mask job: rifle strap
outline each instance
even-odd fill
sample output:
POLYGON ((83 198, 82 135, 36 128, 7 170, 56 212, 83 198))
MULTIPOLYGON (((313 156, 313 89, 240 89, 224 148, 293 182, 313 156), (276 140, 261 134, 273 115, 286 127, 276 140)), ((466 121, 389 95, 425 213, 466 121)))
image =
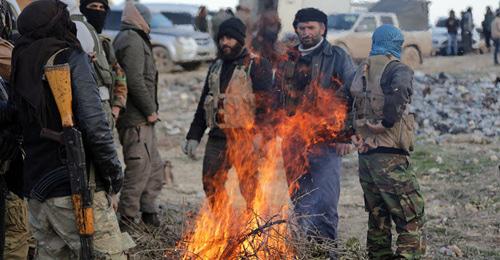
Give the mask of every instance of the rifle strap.
POLYGON ((57 56, 57 55, 70 48, 65 48, 61 49, 54 53, 48 60, 46 64, 46 66, 53 66, 54 64, 55 59, 57 56))
POLYGON ((95 177, 96 169, 93 163, 89 162, 88 161, 88 165, 89 165, 87 173, 88 173, 88 186, 92 194, 92 199, 93 197, 93 193, 95 192, 96 188, 96 184, 95 177))

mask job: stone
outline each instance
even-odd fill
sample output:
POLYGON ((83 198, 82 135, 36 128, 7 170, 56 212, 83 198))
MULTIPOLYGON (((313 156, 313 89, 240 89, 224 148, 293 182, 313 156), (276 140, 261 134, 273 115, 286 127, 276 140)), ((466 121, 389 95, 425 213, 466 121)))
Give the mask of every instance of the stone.
POLYGON ((441 164, 443 164, 443 160, 442 157, 438 156, 437 155, 436 161, 435 159, 436 163, 441 164))

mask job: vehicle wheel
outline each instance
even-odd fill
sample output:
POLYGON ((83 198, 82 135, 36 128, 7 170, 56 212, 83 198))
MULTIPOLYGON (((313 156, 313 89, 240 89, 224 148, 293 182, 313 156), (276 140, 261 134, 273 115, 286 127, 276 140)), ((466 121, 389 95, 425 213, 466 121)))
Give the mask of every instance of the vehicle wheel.
POLYGON ((409 46, 404 48, 402 58, 402 62, 414 69, 415 68, 422 63, 422 60, 420 52, 417 48, 412 46, 409 46))
POLYGON ((189 63, 181 64, 181 65, 184 69, 188 71, 192 71, 196 70, 201 66, 201 62, 191 62, 189 63))
POLYGON ((165 73, 170 72, 174 69, 175 65, 171 59, 167 49, 161 46, 154 46, 153 49, 153 53, 155 61, 156 67, 159 73, 165 73))

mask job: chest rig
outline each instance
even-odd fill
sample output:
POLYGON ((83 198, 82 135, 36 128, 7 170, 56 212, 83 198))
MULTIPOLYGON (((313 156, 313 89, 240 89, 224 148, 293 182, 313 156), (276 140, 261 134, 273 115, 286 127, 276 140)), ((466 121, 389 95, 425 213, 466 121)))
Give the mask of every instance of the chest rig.
POLYGON ((206 120, 208 128, 213 128, 217 127, 222 129, 229 128, 239 128, 248 129, 254 126, 256 105, 252 85, 252 81, 250 77, 250 71, 253 64, 253 59, 248 60, 248 65, 242 64, 236 66, 232 74, 231 78, 225 91, 221 94, 220 83, 220 79, 223 62, 220 58, 215 63, 210 71, 208 82, 209 86, 209 93, 205 100, 204 107, 206 120))
POLYGON ((414 115, 409 113, 409 109, 406 105, 401 119, 391 128, 387 128, 383 133, 379 134, 372 133, 366 125, 367 122, 374 124, 381 122, 384 116, 383 112, 385 101, 385 96, 381 84, 382 76, 389 64, 393 62, 399 62, 399 60, 380 55, 371 57, 366 61, 362 63, 355 76, 350 89, 351 96, 354 98, 352 110, 354 117, 354 127, 357 133, 361 135, 369 146, 373 148, 384 147, 401 149, 408 152, 413 150, 414 140, 414 115))
POLYGON ((103 46, 103 41, 110 41, 106 37, 98 35, 94 28, 86 21, 82 15, 72 15, 71 18, 73 20, 82 22, 87 28, 92 35, 92 38, 94 42, 94 49, 95 57, 92 61, 93 66, 96 74, 96 78, 97 84, 99 88, 99 93, 102 101, 110 100, 110 93, 112 93, 112 88, 114 81, 113 71, 107 60, 105 52, 103 46))

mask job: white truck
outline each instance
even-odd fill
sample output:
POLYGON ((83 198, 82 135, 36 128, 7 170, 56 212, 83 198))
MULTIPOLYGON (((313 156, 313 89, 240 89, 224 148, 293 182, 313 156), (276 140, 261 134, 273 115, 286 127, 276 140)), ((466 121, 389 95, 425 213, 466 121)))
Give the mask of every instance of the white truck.
POLYGON ((351 0, 239 0, 239 4, 250 8, 255 19, 258 19, 259 14, 266 9, 270 9, 277 10, 282 25, 281 36, 288 34, 294 34, 293 22, 296 12, 303 8, 314 7, 328 14, 332 13, 349 12, 351 11, 351 0))
MULTIPOLYGON (((329 42, 342 48, 348 52, 354 60, 359 60, 367 58, 371 47, 371 36, 376 28, 384 24, 391 24, 399 28, 399 22, 397 16, 393 13, 365 12, 367 13, 340 13, 329 15, 328 20, 328 31, 327 38, 329 42)), ((424 30, 420 31, 416 30, 414 31, 403 31, 405 39, 403 46, 402 61, 410 66, 415 67, 422 63, 424 57, 430 56, 432 51, 432 34, 430 30, 424 30)))

